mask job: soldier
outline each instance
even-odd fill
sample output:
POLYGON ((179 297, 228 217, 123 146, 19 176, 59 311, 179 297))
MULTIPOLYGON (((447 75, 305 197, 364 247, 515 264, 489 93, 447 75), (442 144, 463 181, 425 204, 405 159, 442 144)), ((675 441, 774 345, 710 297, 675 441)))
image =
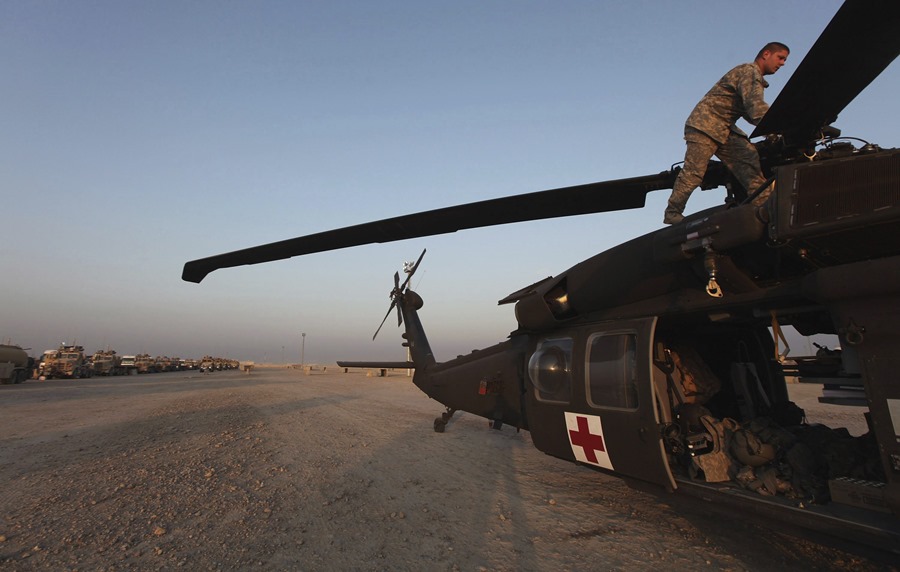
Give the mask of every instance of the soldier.
MULTIPOLYGON (((690 195, 703 179, 710 159, 714 154, 724 163, 748 192, 754 192, 766 182, 761 171, 758 153, 746 134, 736 126, 736 121, 741 117, 755 126, 770 108, 763 98, 764 88, 769 86, 763 76, 773 74, 785 64, 790 49, 783 43, 770 42, 759 51, 754 62, 737 66, 722 77, 695 107, 685 123, 686 154, 683 168, 677 178, 665 212, 664 224, 674 224, 683 221, 683 212, 690 195)), ((754 200, 754 204, 763 204, 771 190, 767 189, 754 200)))

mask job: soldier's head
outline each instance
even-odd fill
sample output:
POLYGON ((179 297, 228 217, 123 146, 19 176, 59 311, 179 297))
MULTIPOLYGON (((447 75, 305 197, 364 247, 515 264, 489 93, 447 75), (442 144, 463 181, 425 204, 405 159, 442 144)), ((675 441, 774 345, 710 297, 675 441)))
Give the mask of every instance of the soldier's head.
POLYGON ((763 75, 769 75, 773 74, 784 65, 790 52, 789 48, 785 44, 778 42, 770 42, 763 47, 757 55, 755 61, 759 67, 763 75))

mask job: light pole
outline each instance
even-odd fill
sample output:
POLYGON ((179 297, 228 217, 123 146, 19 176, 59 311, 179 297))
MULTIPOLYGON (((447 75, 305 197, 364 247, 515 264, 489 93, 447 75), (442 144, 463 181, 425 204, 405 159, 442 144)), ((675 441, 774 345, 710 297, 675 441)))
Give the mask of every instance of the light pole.
MULTIPOLYGON (((403 262, 403 271, 411 278, 412 273, 416 270, 416 262, 413 261, 403 262)), ((409 345, 407 343, 407 362, 412 362, 411 354, 411 350, 409 345)), ((407 368, 407 377, 411 377, 412 373, 412 369, 407 368)))
POLYGON ((301 336, 302 336, 301 355, 301 367, 302 369, 305 365, 305 341, 306 333, 302 333, 301 336))

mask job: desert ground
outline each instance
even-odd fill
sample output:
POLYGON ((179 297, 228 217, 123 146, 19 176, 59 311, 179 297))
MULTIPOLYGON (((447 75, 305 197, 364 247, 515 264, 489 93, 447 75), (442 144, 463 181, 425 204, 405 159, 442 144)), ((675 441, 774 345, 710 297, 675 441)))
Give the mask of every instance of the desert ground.
MULTIPOLYGON (((548 570, 874 570, 897 569, 891 560, 770 523, 750 522, 740 514, 713 513, 690 497, 633 490, 620 480, 543 454, 532 447, 528 432, 489 429, 485 420, 458 413, 445 433, 434 433, 431 423, 443 408, 418 391, 402 371, 381 378, 321 365, 309 371, 276 367, 205 374, 188 372, 74 380, 32 381, 0 389, 0 568, 7 570, 548 570)), ((815 386, 795 398, 803 406, 815 406, 815 386)), ((844 421, 837 409, 823 412, 832 424, 844 421)))

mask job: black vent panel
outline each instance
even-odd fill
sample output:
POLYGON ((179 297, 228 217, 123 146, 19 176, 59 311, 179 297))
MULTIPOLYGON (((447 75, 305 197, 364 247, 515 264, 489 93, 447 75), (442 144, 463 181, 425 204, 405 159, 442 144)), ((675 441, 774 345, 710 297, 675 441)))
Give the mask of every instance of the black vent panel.
POLYGON ((900 150, 890 150, 877 153, 803 164, 785 166, 779 169, 770 236, 778 242, 792 245, 803 256, 805 263, 820 266, 839 264, 900 254, 900 150))
POLYGON ((876 155, 854 157, 813 164, 795 170, 794 191, 794 205, 791 228, 800 228, 900 208, 900 153, 887 153, 876 155))

